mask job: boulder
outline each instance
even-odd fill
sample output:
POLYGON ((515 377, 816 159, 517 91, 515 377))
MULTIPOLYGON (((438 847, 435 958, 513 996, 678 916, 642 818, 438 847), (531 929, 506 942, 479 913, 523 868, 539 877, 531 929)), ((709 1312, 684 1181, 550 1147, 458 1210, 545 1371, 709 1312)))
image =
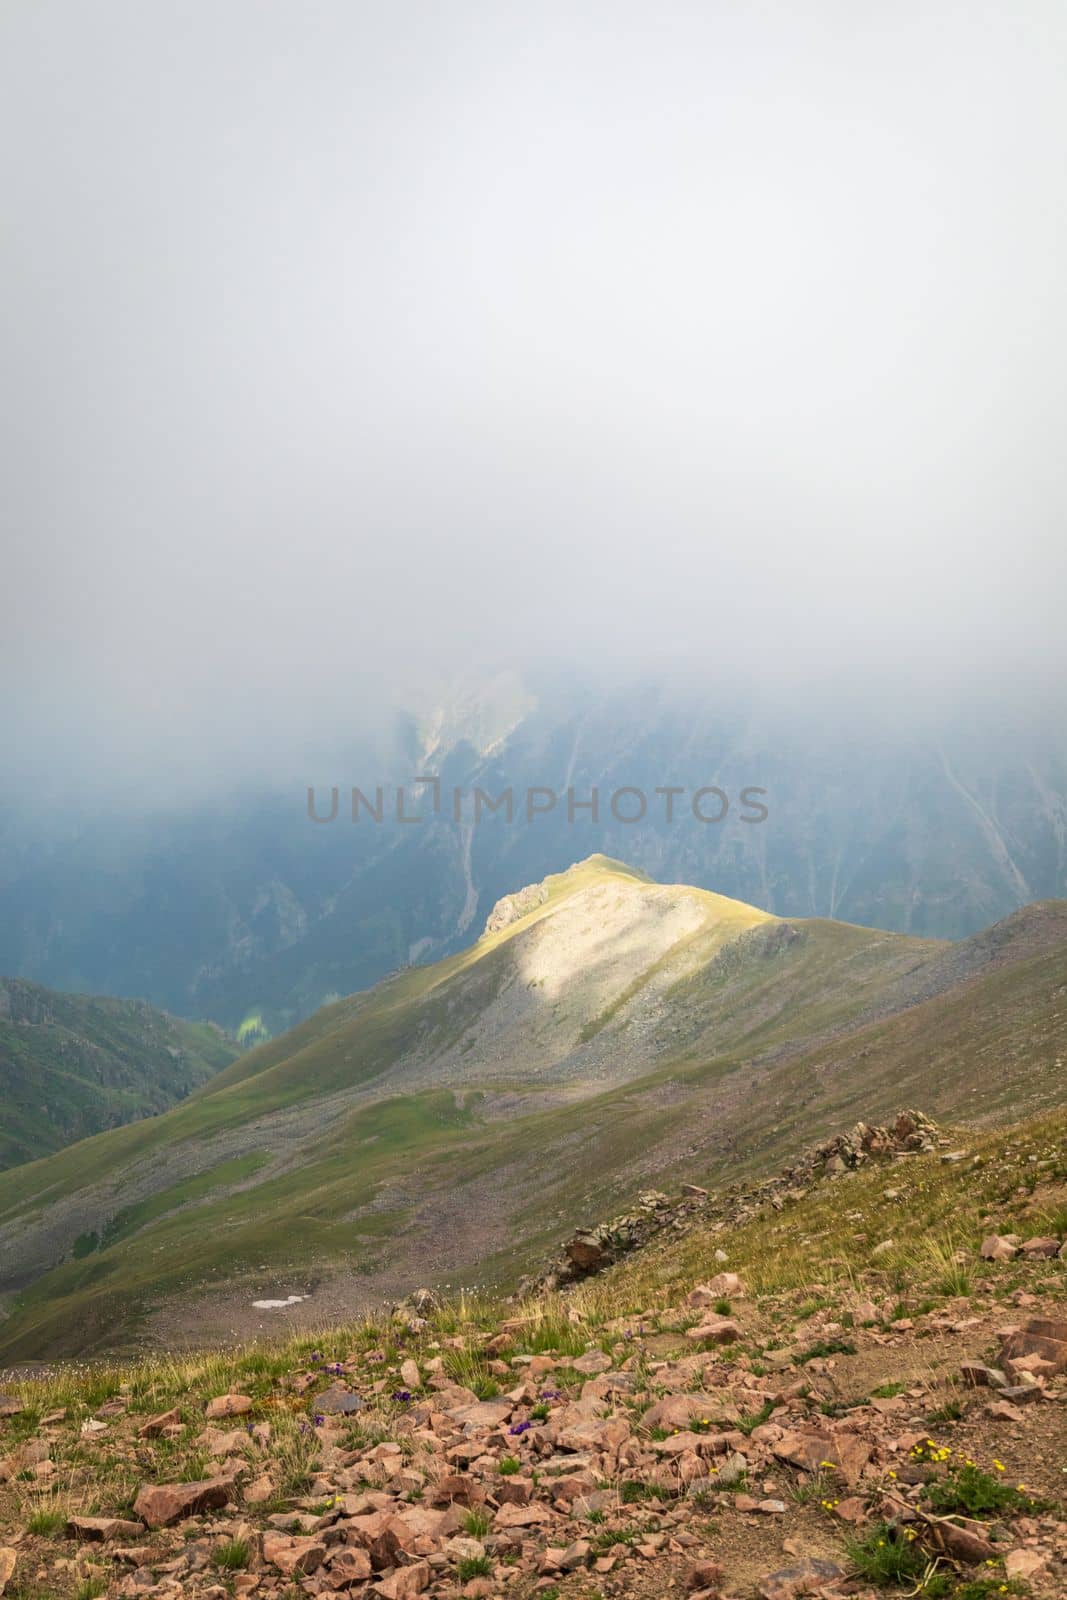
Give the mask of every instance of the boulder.
POLYGON ((1034 1354, 1051 1363, 1056 1373, 1067 1371, 1067 1319, 1057 1318, 1031 1318, 1023 1327, 1005 1331, 1000 1352, 1000 1362, 1003 1366, 1007 1361, 1034 1354))
POLYGON ((233 1490, 233 1479, 220 1477, 177 1484, 142 1486, 134 1503, 134 1511, 149 1528, 166 1527, 208 1510, 220 1509, 230 1501, 233 1490))
MULTIPOLYGON (((327 1555, 325 1545, 312 1537, 297 1537, 270 1531, 263 1533, 262 1551, 264 1560, 275 1567, 287 1577, 296 1574, 307 1575, 317 1570, 327 1555)), ((368 1573, 370 1564, 366 1551, 361 1551, 368 1573)))
POLYGON ((104 1542, 121 1538, 135 1538, 143 1532, 141 1523, 114 1516, 73 1516, 67 1522, 65 1530, 66 1537, 91 1542, 104 1542))
POLYGON ((757 1590, 761 1600, 797 1600, 803 1596, 820 1594, 829 1586, 839 1583, 845 1576, 845 1570, 835 1562, 822 1558, 808 1557, 791 1566, 766 1575, 759 1580, 757 1590))
POLYGON ((712 1316, 703 1320, 696 1326, 686 1331, 686 1338, 694 1342, 706 1342, 723 1345, 737 1343, 741 1337, 741 1330, 739 1325, 733 1318, 721 1316, 712 1316))
POLYGON ((142 1439, 150 1439, 160 1436, 166 1429, 181 1427, 181 1414, 179 1408, 173 1408, 146 1421, 138 1430, 138 1437, 142 1439))
POLYGON ((997 1235, 990 1235, 983 1240, 980 1249, 980 1254, 983 1259, 994 1261, 1005 1261, 1012 1260, 1018 1253, 1018 1248, 1008 1237, 997 1235))
POLYGON ((216 1420, 245 1414, 253 1409, 253 1400, 247 1396, 236 1394, 224 1394, 213 1398, 206 1404, 205 1415, 208 1420, 216 1420))
POLYGON ((314 1398, 310 1408, 316 1413, 324 1415, 349 1415, 364 1409, 364 1402, 361 1397, 340 1384, 334 1384, 314 1398))
POLYGON ((813 1474, 837 1470, 851 1488, 857 1484, 870 1457, 871 1445, 858 1434, 846 1433, 833 1434, 821 1429, 800 1429, 786 1432, 772 1447, 774 1454, 789 1464, 813 1474))

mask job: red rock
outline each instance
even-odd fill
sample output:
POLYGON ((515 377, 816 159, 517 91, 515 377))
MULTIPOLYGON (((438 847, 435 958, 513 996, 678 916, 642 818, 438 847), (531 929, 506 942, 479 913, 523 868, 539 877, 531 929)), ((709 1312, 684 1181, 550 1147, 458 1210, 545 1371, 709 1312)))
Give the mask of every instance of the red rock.
POLYGON ((740 1276, 732 1272, 721 1272, 704 1284, 697 1285, 687 1297, 686 1304, 692 1308, 702 1308, 713 1304, 721 1298, 743 1298, 745 1294, 745 1286, 740 1276))
POLYGON ((215 1420, 244 1414, 252 1410, 254 1402, 250 1397, 236 1394, 225 1394, 213 1398, 206 1404, 205 1415, 208 1420, 215 1420))
POLYGON ((813 1474, 829 1470, 822 1464, 829 1461, 841 1474, 851 1488, 857 1483, 870 1457, 871 1445, 856 1434, 842 1433, 832 1434, 826 1430, 789 1430, 772 1448, 778 1458, 813 1474))
POLYGON ((117 1517, 83 1516, 73 1516, 67 1522, 65 1532, 67 1537, 92 1542, 105 1542, 113 1539, 135 1537, 143 1532, 141 1523, 117 1517))
POLYGON ((1060 1246, 1060 1241, 1050 1236, 1036 1236, 1023 1242, 1021 1246, 1022 1253, 1029 1258, 1054 1258, 1059 1254, 1060 1246))
POLYGON ((717 1562, 706 1560, 697 1563, 687 1571, 684 1582, 686 1590, 715 1589, 722 1584, 724 1575, 723 1569, 717 1562))
POLYGON ((986 1415, 996 1421, 1023 1422, 1023 1413, 1009 1402, 1001 1399, 990 1403, 985 1408, 986 1415))
POLYGON ((138 1430, 138 1438, 148 1439, 157 1437, 168 1428, 181 1426, 181 1414, 179 1408, 173 1408, 146 1421, 138 1430))
POLYGON ((521 1505, 529 1504, 534 1487, 530 1480, 516 1474, 502 1479, 493 1489, 494 1497, 499 1504, 509 1503, 521 1505))
POLYGON ((387 1600, 411 1600, 426 1589, 430 1583, 431 1571, 429 1564, 423 1559, 408 1566, 396 1568, 379 1582, 377 1593, 387 1600))
POLYGON ((714 1316, 703 1321, 697 1326, 687 1330, 686 1338, 694 1342, 708 1342, 721 1345, 737 1343, 741 1336, 741 1328, 732 1317, 714 1316))
POLYGON ((464 1474, 452 1474, 440 1478, 433 1487, 431 1494, 431 1504, 442 1505, 454 1503, 470 1507, 483 1503, 485 1496, 484 1491, 477 1481, 464 1474))
POLYGON ((1018 1246, 1006 1236, 992 1235, 984 1239, 980 1247, 980 1254, 983 1259, 995 1261, 1005 1261, 1012 1260, 1018 1253, 1018 1246))
POLYGON ((732 1403, 732 1394, 728 1392, 722 1395, 707 1393, 669 1394, 653 1404, 642 1417, 641 1426, 643 1430, 685 1428, 693 1421, 719 1422, 736 1420, 736 1408, 732 1403))
POLYGON ((1003 1341, 1000 1356, 1002 1364, 1008 1360, 1028 1355, 1035 1354, 1052 1363, 1057 1373, 1067 1370, 1067 1320, 1050 1318, 1032 1318, 1021 1328, 1010 1328, 1002 1330, 1001 1335, 1003 1341))
POLYGON ((233 1489, 233 1479, 219 1477, 210 1479, 167 1485, 143 1485, 138 1494, 133 1509, 146 1525, 153 1528, 165 1527, 208 1510, 220 1509, 230 1501, 233 1489))
POLYGON ((337 1585, 338 1581, 345 1586, 363 1581, 370 1578, 372 1569, 369 1553, 364 1548, 347 1546, 336 1550, 326 1559, 331 1583, 337 1585))
POLYGON ((863 1499, 855 1496, 851 1496, 840 1500, 834 1509, 835 1515, 840 1519, 854 1526, 860 1525, 868 1520, 867 1508, 863 1499))
POLYGON ((845 1575, 844 1570, 834 1562, 825 1559, 808 1557, 793 1566, 764 1576, 759 1580, 757 1591, 762 1600, 797 1600, 800 1596, 820 1594, 826 1586, 839 1582, 845 1575))
POLYGON ((996 1547, 988 1540, 971 1530, 946 1521, 938 1524, 938 1534, 948 1554, 957 1560, 973 1565, 995 1560, 997 1553, 996 1547))
POLYGON ((326 1546, 312 1537, 297 1537, 268 1531, 263 1534, 263 1559, 287 1576, 297 1573, 306 1575, 316 1571, 326 1556, 326 1546))
POLYGON ((541 1502, 535 1502, 526 1506, 509 1503, 500 1506, 494 1517, 494 1526, 497 1530, 520 1529, 552 1523, 555 1519, 551 1510, 541 1502))
POLYGON ((1038 1551, 1018 1548, 1007 1553, 1004 1559, 1006 1576, 1010 1580, 1026 1580, 1043 1571, 1047 1564, 1046 1557, 1038 1551))
POLYGON ((609 1371, 613 1364, 612 1359, 600 1350, 593 1350, 585 1353, 571 1362, 573 1369, 582 1374, 588 1376, 609 1371))

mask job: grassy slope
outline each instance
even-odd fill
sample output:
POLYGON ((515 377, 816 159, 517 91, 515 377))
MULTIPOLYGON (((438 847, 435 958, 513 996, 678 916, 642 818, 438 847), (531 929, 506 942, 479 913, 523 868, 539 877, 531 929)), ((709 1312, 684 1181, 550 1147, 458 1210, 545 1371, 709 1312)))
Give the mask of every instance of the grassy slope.
MULTIPOLYGON (((491 1194, 510 1225, 510 1241, 466 1259, 457 1240, 456 1270, 505 1281, 571 1223, 605 1215, 640 1187, 671 1177, 719 1180, 772 1164, 804 1141, 850 1117, 880 1114, 909 1099, 935 1113, 999 1114, 1025 1097, 1038 1107, 1060 1096, 1056 1043, 1063 1038, 1061 951, 1008 962, 893 1017, 864 1021, 893 986, 921 981, 946 947, 833 923, 797 924, 798 937, 778 938, 772 918, 729 943, 710 933, 703 963, 698 938, 671 996, 674 1033, 662 1064, 633 1083, 569 1104, 486 1122, 445 1089, 385 1100, 342 1115, 289 1169, 232 1190, 230 1175, 218 1167, 195 1192, 149 1203, 104 1250, 56 1268, 28 1290, 0 1333, 0 1354, 25 1356, 90 1347, 99 1336, 120 1336, 142 1306, 170 1293, 231 1279, 260 1262, 367 1269, 402 1219, 390 1210, 364 1210, 384 1185, 407 1186, 432 1207, 435 1194, 491 1194)), ((0 1216, 18 1214, 169 1141, 232 1125, 260 1110, 381 1072, 391 1052, 405 1048, 443 994, 485 973, 522 929, 547 916, 569 885, 554 880, 546 906, 445 964, 410 971, 311 1020, 283 1041, 273 1041, 233 1065, 221 1084, 151 1124, 120 1130, 0 1180, 0 1216)), ((626 873, 613 864, 593 862, 572 876, 626 873)), ((621 1014, 596 1019, 606 1037, 625 1026, 621 1014)), ((107 1238, 108 1216, 90 1219, 107 1238)))
MULTIPOLYGON (((62 1368, 39 1377, 4 1380, 26 1409, 0 1425, 5 1452, 37 1437, 47 1417, 50 1452, 59 1469, 52 1485, 35 1484, 29 1471, 0 1487, 0 1537, 18 1552, 20 1593, 65 1600, 90 1592, 83 1574, 117 1584, 129 1568, 109 1560, 111 1546, 83 1547, 75 1564, 62 1528, 71 1513, 127 1514, 141 1483, 198 1479, 211 1470, 203 1450, 204 1405, 226 1391, 250 1396, 254 1421, 269 1421, 269 1442, 252 1457, 276 1490, 268 1504, 240 1508, 241 1523, 266 1527, 279 1510, 337 1514, 328 1472, 306 1419, 320 1390, 336 1380, 324 1363, 345 1362, 344 1379, 368 1400, 342 1445, 358 1452, 395 1439, 411 1467, 427 1468, 412 1439, 411 1407, 394 1393, 414 1382, 400 1366, 414 1360, 422 1378, 444 1351, 448 1375, 488 1396, 504 1386, 491 1380, 487 1340, 515 1361, 521 1354, 554 1355, 548 1408, 578 1399, 584 1379, 571 1363, 596 1348, 637 1376, 638 1393, 614 1395, 612 1410, 628 1421, 642 1449, 665 1436, 641 1418, 662 1393, 703 1388, 712 1417, 738 1421, 750 1439, 786 1384, 793 1399, 772 1420, 877 1439, 924 1421, 950 1465, 930 1475, 945 1483, 962 1459, 1011 1485, 1024 1473, 1027 1492, 1049 1500, 1050 1519, 1034 1523, 983 1513, 998 1544, 995 1560, 976 1569, 937 1562, 938 1586, 885 1578, 885 1595, 998 1596, 1008 1590, 1002 1555, 1038 1531, 1047 1550, 1052 1519, 1064 1515, 1053 1405, 1027 1405, 1017 1427, 987 1421, 988 1391, 960 1384, 959 1361, 989 1358, 995 1326, 1017 1319, 1021 1291, 1041 1316, 1063 1314, 1064 1263, 1044 1260, 991 1265, 978 1260, 978 1243, 986 1232, 1067 1231, 1067 1114, 1061 1111, 967 1139, 973 1160, 945 1166, 935 1154, 865 1168, 821 1183, 780 1213, 767 1206, 726 1233, 717 1230, 717 1196, 681 1238, 668 1234, 569 1296, 515 1304, 466 1295, 430 1311, 421 1332, 387 1314, 234 1349, 62 1368), (723 1244, 747 1291, 729 1307, 743 1329, 738 1344, 720 1347, 703 1378, 668 1374, 670 1359, 693 1357, 685 1295, 720 1270, 723 1244), (176 1406, 182 1426, 175 1438, 144 1440, 135 1435, 148 1418, 176 1406), (121 1395, 127 1402, 89 1449, 80 1430, 104 1403, 121 1395), (875 1402, 901 1408, 886 1420, 874 1416, 875 1402), (907 1334, 888 1325, 899 1316, 913 1319, 907 1334), (832 1359, 815 1361, 832 1331, 832 1359), (875 1254, 888 1233, 901 1242, 875 1254)), ((682 1496, 644 1466, 626 1476, 657 1491, 623 1496, 620 1477, 603 1480, 616 1494, 578 1529, 602 1551, 621 1538, 632 1594, 678 1593, 695 1558, 727 1565, 731 1592, 754 1594, 756 1576, 813 1552, 869 1575, 847 1525, 831 1513, 843 1491, 832 1467, 826 1478, 767 1464, 784 1501, 781 1518, 752 1519, 730 1496, 682 1496), (672 1530, 686 1532, 685 1557, 660 1549, 654 1570, 627 1551, 677 1505, 672 1530)), ((888 1454, 855 1492, 873 1508, 898 1488, 898 1457, 888 1454)), ((156 1566, 180 1556, 189 1528, 146 1536, 156 1566)), ((537 1491, 538 1456, 525 1438, 503 1446, 537 1491)), ((562 1578, 557 1592, 575 1599, 589 1593, 588 1573, 562 1578)), ((508 1586, 522 1596, 535 1592, 535 1570, 508 1586)), ((212 1518, 219 1548, 234 1525, 212 1518)), ((558 1523, 531 1536, 550 1543, 558 1523)), ((195 1530, 207 1549, 212 1526, 195 1530)), ((1057 1575, 1036 1591, 1052 1596, 1057 1575)), ((207 1568, 205 1583, 224 1579, 207 1568)))
POLYGON ((0 1092, 5 1106, 0 1138, 0 1168, 31 1161, 104 1129, 160 1112, 205 1083, 234 1058, 235 1048, 212 1026, 181 1021, 140 1002, 60 993, 20 980, 0 980, 5 1014, 0 1014, 0 1092))

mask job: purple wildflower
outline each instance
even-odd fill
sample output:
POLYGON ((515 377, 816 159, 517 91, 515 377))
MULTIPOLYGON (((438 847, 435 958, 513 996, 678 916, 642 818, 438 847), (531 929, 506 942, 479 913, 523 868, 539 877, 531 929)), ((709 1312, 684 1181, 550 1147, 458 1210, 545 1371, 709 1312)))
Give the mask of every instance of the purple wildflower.
POLYGON ((509 1434, 515 1436, 522 1435, 532 1427, 532 1422, 528 1420, 524 1420, 512 1425, 509 1429, 509 1434))
POLYGON ((393 1393, 392 1397, 394 1401, 404 1404, 410 1403, 413 1397, 410 1391, 403 1389, 399 1389, 393 1393))

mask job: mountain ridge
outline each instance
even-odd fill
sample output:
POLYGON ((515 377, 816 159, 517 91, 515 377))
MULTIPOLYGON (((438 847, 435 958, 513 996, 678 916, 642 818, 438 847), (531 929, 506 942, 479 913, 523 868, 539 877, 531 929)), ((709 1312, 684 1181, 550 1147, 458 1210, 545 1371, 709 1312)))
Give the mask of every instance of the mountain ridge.
POLYGON ((0 1091, 5 1107, 0 1139, 0 1168, 36 1159, 96 1132, 160 1112, 190 1094, 233 1059, 238 1050, 214 1024, 190 1022, 161 1012, 143 1001, 61 993, 22 979, 0 977, 0 1091))
POLYGON ((961 946, 826 921, 788 921, 687 885, 662 885, 597 856, 547 880, 546 899, 436 966, 410 967, 251 1050, 179 1107, 0 1177, 1 1352, 130 1336, 157 1326, 177 1297, 196 1309, 195 1326, 218 1326, 204 1306, 216 1296, 228 1327, 247 1326, 251 1301, 302 1285, 310 1307, 344 1309, 419 1275, 449 1280, 475 1266, 503 1281, 564 1222, 666 1176, 698 1181, 757 1170, 861 1106, 874 1115, 906 1100, 982 1121, 1043 1108, 1061 1099, 1067 906, 1048 902, 961 946), (70 1257, 75 1240, 89 1232, 100 1244, 80 1261, 70 1257))

